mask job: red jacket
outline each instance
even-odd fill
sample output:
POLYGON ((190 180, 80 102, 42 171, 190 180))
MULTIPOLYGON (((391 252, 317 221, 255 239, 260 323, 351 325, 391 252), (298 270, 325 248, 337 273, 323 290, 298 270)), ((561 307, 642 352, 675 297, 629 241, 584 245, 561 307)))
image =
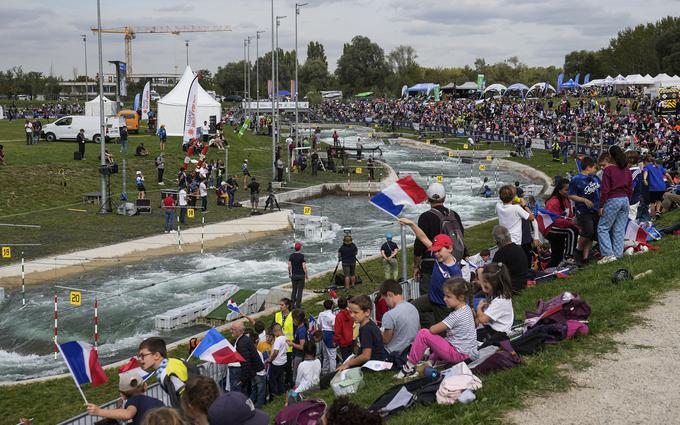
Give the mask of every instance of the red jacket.
POLYGON ((352 345, 353 341, 353 326, 354 322, 348 310, 344 309, 338 312, 335 319, 334 331, 334 335, 333 339, 336 345, 342 347, 347 347, 352 345))
POLYGON ((573 221, 574 214, 570 199, 558 199, 558 197, 553 196, 546 201, 545 208, 546 210, 551 212, 560 216, 560 218, 554 219, 552 225, 545 229, 544 235, 548 233, 553 226, 560 228, 568 228, 570 227, 578 229, 578 228, 573 221))

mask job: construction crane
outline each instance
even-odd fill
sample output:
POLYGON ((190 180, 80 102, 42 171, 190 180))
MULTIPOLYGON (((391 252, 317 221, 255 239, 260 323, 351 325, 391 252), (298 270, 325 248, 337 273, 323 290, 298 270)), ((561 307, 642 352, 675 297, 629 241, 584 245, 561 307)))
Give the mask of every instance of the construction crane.
MULTIPOLYGON (((129 78, 132 74, 132 40, 136 38, 136 34, 144 33, 149 34, 153 33, 160 34, 172 34, 177 35, 181 33, 196 32, 220 32, 231 31, 231 26, 138 26, 126 26, 114 28, 101 29, 101 33, 123 34, 125 42, 125 55, 127 64, 126 77, 129 78)), ((92 32, 99 32, 98 27, 91 27, 92 32)))

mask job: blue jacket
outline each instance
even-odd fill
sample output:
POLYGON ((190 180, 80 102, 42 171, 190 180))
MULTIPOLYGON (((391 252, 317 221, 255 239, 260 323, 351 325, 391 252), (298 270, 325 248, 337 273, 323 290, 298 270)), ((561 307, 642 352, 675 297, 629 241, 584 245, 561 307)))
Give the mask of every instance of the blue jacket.
POLYGON ((160 139, 164 139, 167 137, 167 133, 165 128, 164 127, 160 127, 157 132, 158 135, 160 139))

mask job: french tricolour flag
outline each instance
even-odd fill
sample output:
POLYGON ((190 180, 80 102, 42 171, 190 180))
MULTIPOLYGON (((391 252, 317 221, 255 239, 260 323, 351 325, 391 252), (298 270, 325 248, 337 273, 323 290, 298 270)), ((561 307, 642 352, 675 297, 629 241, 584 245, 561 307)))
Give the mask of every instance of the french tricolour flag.
POLYGON ((551 226, 556 219, 560 217, 559 215, 547 210, 538 207, 535 211, 535 217, 537 221, 540 233, 545 233, 547 229, 551 226))
POLYGON ((370 203, 381 209, 391 215, 398 218, 405 205, 414 206, 428 199, 425 191, 415 182, 411 176, 406 176, 389 185, 384 189, 371 198, 370 203))
POLYGON ((119 368, 118 371, 119 375, 126 373, 134 373, 139 374, 145 381, 152 374, 147 372, 143 370, 135 358, 130 358, 129 362, 119 368))
POLYGON ((235 303, 234 302, 231 298, 227 304, 227 308, 231 311, 236 313, 240 313, 240 310, 237 304, 235 303))
POLYGON ((65 360, 70 371, 75 378, 78 385, 89 383, 96 387, 107 382, 108 378, 105 373, 100 364, 96 349, 91 345, 87 343, 79 341, 73 341, 59 344, 59 348, 65 360))
POLYGON ((242 362, 246 360, 237 352, 231 343, 224 338, 216 329, 212 328, 206 334, 191 355, 210 363, 225 364, 236 362, 242 362))
POLYGON ((632 240, 638 243, 644 243, 647 241, 648 233, 642 228, 633 220, 628 219, 628 223, 627 224, 624 238, 628 240, 632 240))

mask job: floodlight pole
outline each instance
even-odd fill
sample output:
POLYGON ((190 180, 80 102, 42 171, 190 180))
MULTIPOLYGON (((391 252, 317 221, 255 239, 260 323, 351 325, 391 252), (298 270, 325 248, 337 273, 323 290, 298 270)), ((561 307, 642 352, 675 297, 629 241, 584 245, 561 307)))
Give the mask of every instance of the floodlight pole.
POLYGON ((244 121, 247 116, 247 95, 247 63, 246 59, 247 49, 247 39, 244 39, 243 51, 244 55, 244 68, 243 72, 244 86, 244 92, 243 90, 244 96, 243 95, 244 104, 244 121))
MULTIPOLYGON (((275 55, 276 59, 275 66, 274 98, 275 103, 276 103, 277 129, 275 136, 275 146, 278 146, 280 139, 280 114, 278 105, 279 89, 279 67, 278 52, 279 48, 278 43, 278 29, 280 25, 280 21, 287 16, 276 16, 276 32, 275 36, 276 40, 275 55)), ((274 177, 276 172, 275 168, 276 162, 274 152, 274 163, 272 168, 273 172, 272 178, 274 177)))
POLYGON ((302 7, 306 6, 309 3, 296 3, 295 6, 295 83, 293 96, 295 101, 295 143, 298 147, 299 122, 298 101, 298 94, 299 92, 298 87, 299 83, 298 76, 298 16, 302 7))
POLYGON ((260 102, 259 93, 259 43, 260 35, 266 31, 256 31, 256 103, 257 101, 256 108, 256 129, 260 128, 259 127, 259 113, 260 115, 259 106, 259 100, 260 102))
POLYGON ((107 195, 107 177, 104 172, 108 172, 106 161, 105 149, 106 133, 104 111, 103 75, 102 37, 101 12, 101 8, 100 6, 101 0, 97 0, 98 42, 99 77, 99 89, 100 109, 99 113, 100 117, 100 170, 101 192, 101 207, 99 213, 104 214, 109 213, 109 198, 107 195))
POLYGON ((271 112, 272 114, 272 162, 271 166, 272 172, 272 180, 277 172, 275 168, 276 164, 275 152, 276 150, 276 121, 275 114, 274 89, 275 63, 274 64, 275 35, 275 31, 274 27, 275 23, 274 6, 274 0, 271 0, 271 71, 272 78, 271 76, 272 87, 270 99, 272 108, 271 112))
POLYGON ((187 39, 185 40, 186 54, 186 62, 187 68, 189 65, 189 40, 187 39))
POLYGON ((89 100, 88 79, 88 72, 87 51, 87 45, 86 40, 87 38, 85 34, 81 35, 84 44, 84 48, 85 68, 85 78, 86 76, 85 83, 85 101, 89 100))

